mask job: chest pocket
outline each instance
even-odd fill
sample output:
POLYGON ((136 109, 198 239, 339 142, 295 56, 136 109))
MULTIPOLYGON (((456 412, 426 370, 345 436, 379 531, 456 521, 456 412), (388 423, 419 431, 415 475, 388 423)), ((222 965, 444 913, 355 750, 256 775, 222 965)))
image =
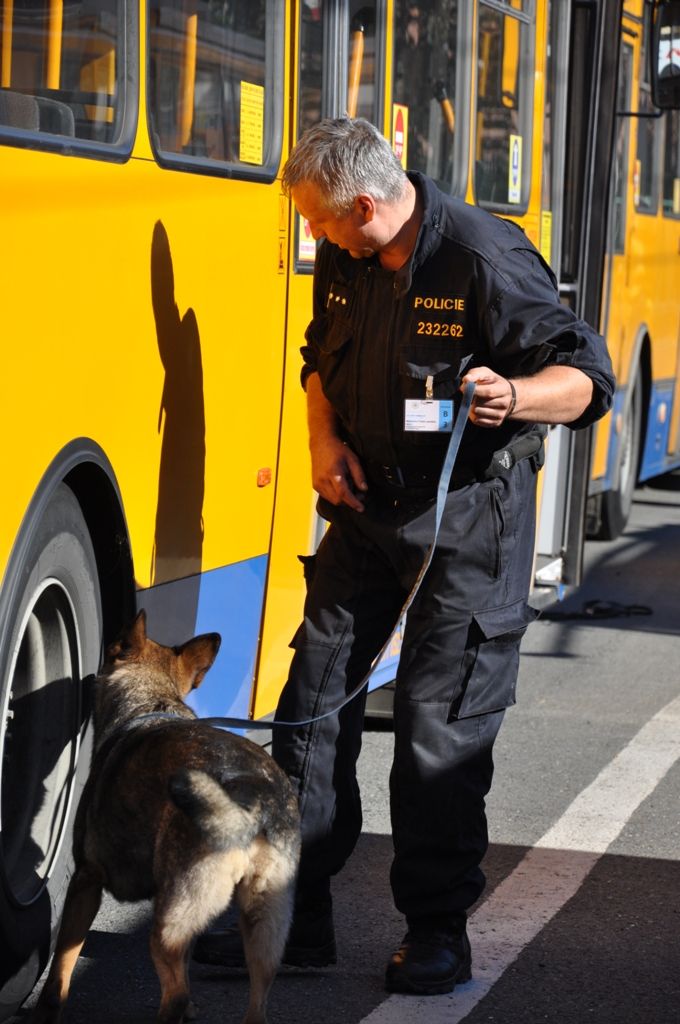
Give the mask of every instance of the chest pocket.
MULTIPOLYGON (((402 405, 406 399, 424 399, 426 395, 426 385, 428 377, 432 378, 432 398, 442 400, 450 400, 459 395, 460 380, 472 358, 472 354, 464 354, 450 343, 437 341, 420 343, 405 347, 400 354, 399 364, 402 405)), ((442 433, 434 432, 409 432, 404 434, 409 442, 417 445, 442 444, 442 433)))
POLYGON ((318 370, 324 393, 347 428, 351 429, 356 409, 356 398, 351 371, 354 348, 352 344, 353 336, 353 328, 349 320, 334 311, 333 315, 327 315, 327 328, 323 341, 319 342, 318 370))

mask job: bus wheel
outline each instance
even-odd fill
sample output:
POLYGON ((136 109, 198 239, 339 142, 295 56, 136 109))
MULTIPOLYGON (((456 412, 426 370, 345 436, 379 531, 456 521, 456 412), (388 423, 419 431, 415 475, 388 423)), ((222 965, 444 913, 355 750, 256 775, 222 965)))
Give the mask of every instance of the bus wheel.
POLYGON ((0 946, 0 1020, 6 1020, 29 994, 47 962, 56 933, 71 872, 71 831, 75 810, 88 768, 91 743, 86 678, 98 670, 102 629, 102 610, 96 560, 88 529, 75 496, 65 484, 57 485, 43 513, 27 524, 18 541, 0 597, 0 635, 4 636, 0 657, 0 946))
POLYGON ((618 486, 604 493, 602 497, 601 524, 598 537, 604 540, 616 539, 626 527, 630 514, 637 477, 641 440, 642 394, 641 380, 639 373, 635 375, 632 394, 622 426, 621 445, 621 459, 618 486))

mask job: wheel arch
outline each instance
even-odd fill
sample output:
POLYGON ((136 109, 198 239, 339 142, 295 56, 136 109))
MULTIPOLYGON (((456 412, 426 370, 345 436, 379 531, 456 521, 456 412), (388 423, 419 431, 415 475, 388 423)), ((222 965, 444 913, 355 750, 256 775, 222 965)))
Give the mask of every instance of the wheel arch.
POLYGON ((59 452, 46 469, 27 508, 10 556, 0 592, 0 628, 5 621, 22 578, 22 570, 32 537, 58 485, 64 482, 72 490, 80 506, 87 525, 95 552, 101 593, 104 628, 103 640, 105 644, 115 637, 123 624, 134 616, 135 606, 134 572, 128 533, 121 494, 113 468, 102 448, 89 438, 79 438, 72 441, 59 452))

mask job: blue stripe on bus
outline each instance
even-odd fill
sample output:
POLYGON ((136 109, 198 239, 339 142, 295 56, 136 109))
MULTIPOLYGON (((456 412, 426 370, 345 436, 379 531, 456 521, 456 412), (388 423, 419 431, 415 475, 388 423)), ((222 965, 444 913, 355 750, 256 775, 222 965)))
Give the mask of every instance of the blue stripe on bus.
POLYGON ((405 617, 395 630, 389 646, 371 674, 368 690, 371 691, 388 683, 394 681, 398 667, 405 625, 405 617))
POLYGON ((249 707, 258 648, 268 557, 263 555, 179 580, 158 585, 138 592, 137 606, 146 609, 148 634, 158 642, 175 646, 200 633, 218 632, 222 639, 217 658, 201 684, 187 699, 187 703, 201 716, 219 716, 246 717, 249 707))
MULTIPOLYGON (((600 485, 598 490, 609 490, 612 484, 621 441, 621 435, 616 429, 616 424, 622 412, 627 392, 627 387, 621 387, 616 389, 613 400, 610 434, 607 457, 607 465, 604 479, 599 481, 600 485)), ((602 422, 596 424, 596 430, 602 429, 602 422)))
MULTIPOLYGON (((648 416, 648 424, 643 446, 642 455, 638 480, 641 482, 680 466, 680 457, 668 454, 674 385, 673 380, 663 380, 653 384, 648 416)), ((616 432, 615 426, 618 418, 622 414, 628 387, 617 388, 614 398, 605 478, 599 478, 597 491, 606 490, 612 486, 622 436, 616 432)), ((595 429, 602 429, 599 423, 595 429)))
POLYGON ((246 717, 248 713, 256 662, 261 621, 268 556, 261 556, 205 573, 201 577, 195 633, 220 632, 222 639, 220 650, 213 666, 197 690, 193 691, 187 702, 199 716, 223 716, 246 717))
POLYGON ((664 380, 653 384, 648 417, 648 423, 642 457, 639 480, 642 481, 661 474, 679 463, 677 457, 668 456, 669 438, 674 385, 672 381, 664 380))

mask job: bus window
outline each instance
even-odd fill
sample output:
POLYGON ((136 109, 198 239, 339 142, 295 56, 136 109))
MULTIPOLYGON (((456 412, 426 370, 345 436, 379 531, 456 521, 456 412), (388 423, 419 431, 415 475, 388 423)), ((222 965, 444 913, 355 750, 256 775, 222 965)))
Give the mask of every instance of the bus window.
MULTIPOLYGON (((630 119, 624 115, 617 119, 616 135, 612 169, 613 181, 612 196, 613 200, 610 247, 613 253, 623 254, 625 250, 626 224, 626 207, 628 172, 629 131, 630 119)), ((617 109, 623 112, 630 109, 633 51, 631 45, 623 44, 621 52, 621 61, 619 71, 617 109)))
POLYGON ((528 16, 529 0, 513 0, 502 9, 482 3, 479 9, 475 192, 479 205, 505 209, 511 213, 519 213, 526 205, 530 185, 533 60, 533 19, 528 16))
POLYGON ((301 5, 300 24, 299 91, 298 124, 298 136, 322 118, 324 109, 323 80, 323 61, 324 27, 323 6, 321 0, 307 0, 301 5))
POLYGON ((235 172, 240 176, 274 177, 279 157, 282 126, 283 72, 283 6, 274 0, 238 0, 232 3, 218 5, 206 0, 150 0, 150 22, 149 101, 152 142, 163 163, 212 166, 216 172, 235 172))
POLYGON ((462 88, 462 69, 467 67, 466 55, 462 52, 461 12, 459 0, 436 0, 432 3, 416 3, 403 0, 395 6, 393 65, 393 101, 401 114, 405 141, 402 162, 411 169, 427 173, 446 191, 464 191, 466 155, 455 144, 456 134, 467 136, 467 98, 462 88))
POLYGON ((349 50, 346 112, 352 117, 361 117, 380 125, 379 94, 378 86, 379 76, 379 48, 377 44, 377 5, 376 0, 366 3, 361 0, 351 0, 349 11, 349 50))
POLYGON ((125 19, 123 0, 75 0, 66 4, 61 0, 16 0, 3 4, 0 25, 0 127, 23 130, 102 143, 114 143, 119 140, 124 110, 124 53, 123 34, 125 19))
POLYGON ((680 217, 680 111, 674 110, 666 113, 666 121, 663 180, 663 210, 665 216, 680 217))
POLYGON ((648 79, 649 71, 648 49, 650 40, 651 8, 646 7, 640 61, 640 73, 638 110, 643 116, 637 118, 637 145, 634 184, 636 209, 640 212, 656 214, 658 204, 658 199, 659 119, 652 100, 650 83, 648 79))

